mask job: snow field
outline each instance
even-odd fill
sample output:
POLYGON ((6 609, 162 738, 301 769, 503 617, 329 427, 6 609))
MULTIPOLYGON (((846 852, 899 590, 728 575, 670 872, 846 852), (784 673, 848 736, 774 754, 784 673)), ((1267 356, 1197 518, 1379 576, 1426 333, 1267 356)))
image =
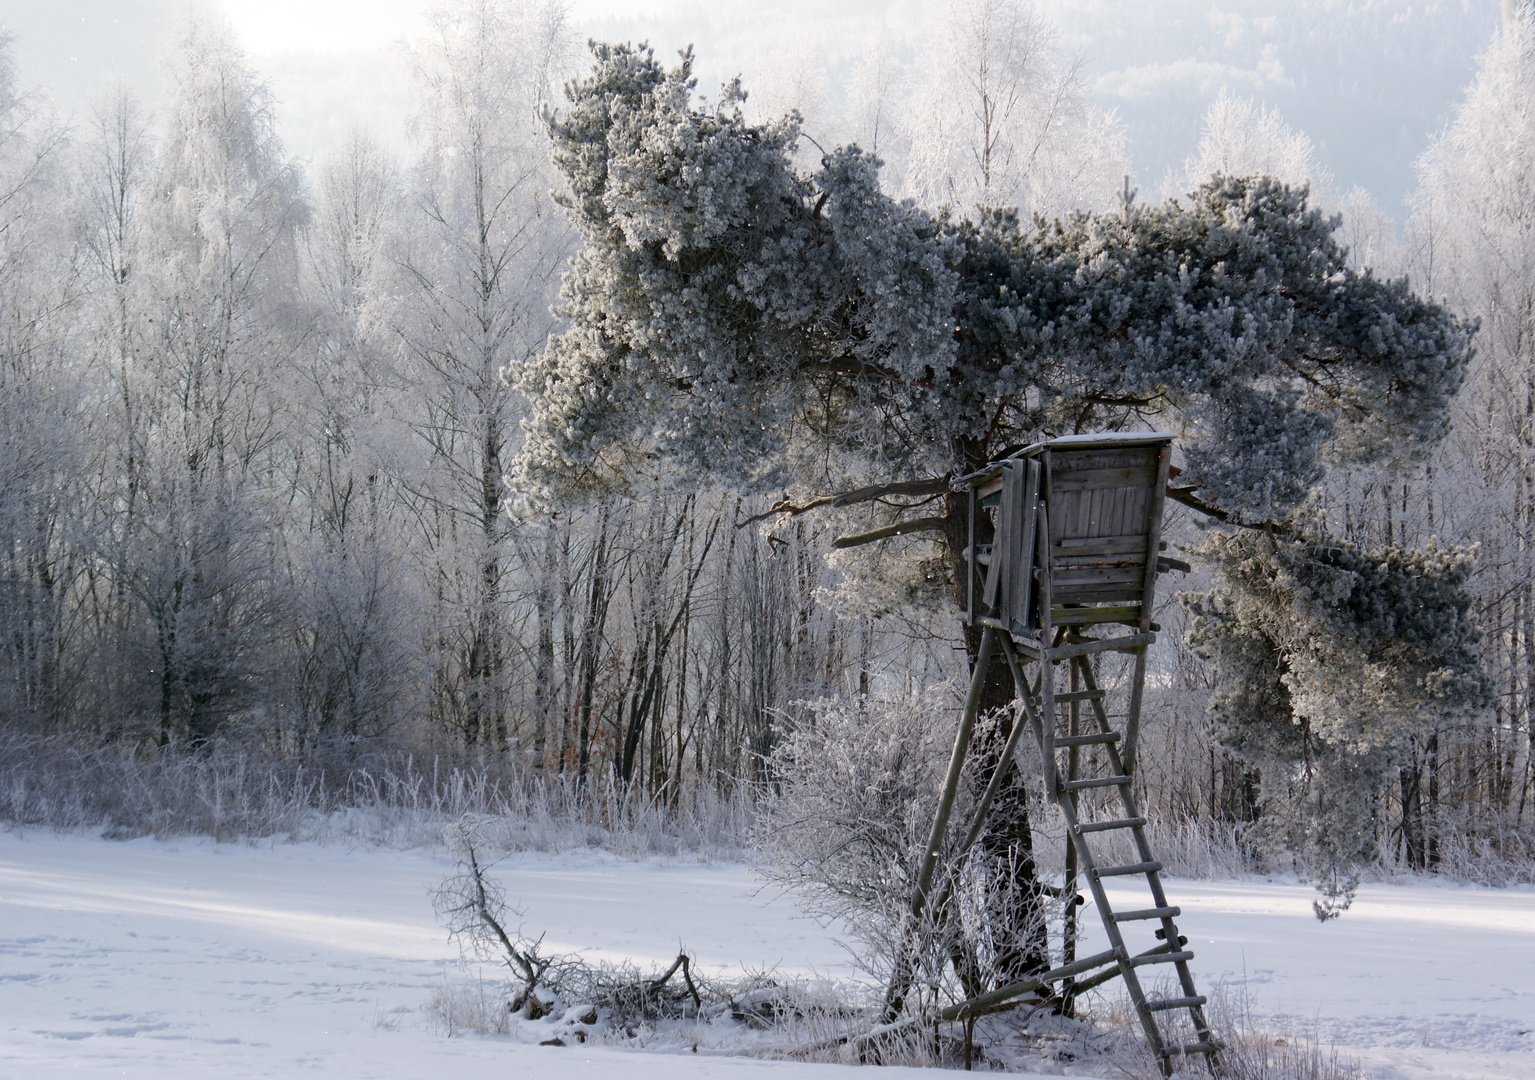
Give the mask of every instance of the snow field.
MULTIPOLYGON (((1314 891, 1305 884, 1259 881, 1223 882, 1169 880, 1168 899, 1184 911, 1178 922, 1196 956, 1192 966, 1202 994, 1222 983, 1245 988, 1258 1021, 1276 1031, 1314 1031, 1360 1063, 1372 1080, 1418 1080, 1422 1078, 1535 1078, 1535 891, 1421 884, 1365 885, 1348 911, 1335 921, 1320 923, 1311 912, 1314 891)), ((1121 885, 1107 889, 1118 910, 1146 906, 1144 888, 1121 885)), ((1107 947, 1091 904, 1084 912, 1085 950, 1107 947)))
MULTIPOLYGON (((845 1067, 639 1051, 597 1046, 543 1047, 508 1038, 439 1035, 420 1009, 445 982, 463 979, 456 952, 433 917, 428 891, 450 872, 446 859, 424 853, 301 845, 258 847, 197 841, 113 841, 38 832, 0 835, 0 1077, 184 1077, 485 1078, 761 1076, 780 1080, 840 1075, 845 1067)), ((1368 885, 1343 919, 1323 926, 1311 915, 1311 889, 1291 882, 1170 882, 1170 900, 1182 906, 1201 990, 1245 979, 1253 1012, 1276 1030, 1316 1028, 1379 1080, 1447 1080, 1535 1075, 1535 891, 1368 885)), ((763 891, 748 869, 735 864, 669 865, 584 854, 514 857, 497 868, 528 929, 551 949, 664 967, 684 944, 706 973, 739 974, 742 967, 841 980, 856 974, 833 933, 797 916, 789 899, 763 891)), ((1089 909, 1085 950, 1100 941, 1089 909)), ((1136 904, 1128 888, 1112 891, 1116 903, 1136 904)), ((886 1069, 880 1076, 917 1076, 916 1070, 886 1069)))

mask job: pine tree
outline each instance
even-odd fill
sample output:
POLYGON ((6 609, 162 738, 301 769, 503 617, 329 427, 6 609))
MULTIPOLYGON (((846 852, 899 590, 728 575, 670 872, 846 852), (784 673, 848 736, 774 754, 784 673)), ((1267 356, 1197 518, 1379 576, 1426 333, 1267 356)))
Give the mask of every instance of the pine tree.
POLYGON ((1347 907, 1357 883, 1357 867, 1372 861, 1379 848, 1379 798, 1407 738, 1431 731, 1437 723, 1490 704, 1490 684, 1480 666, 1479 631, 1470 615, 1472 553, 1430 546, 1419 552, 1393 544, 1369 552, 1311 530, 1281 539, 1271 533, 1248 531, 1210 536, 1201 552, 1219 568, 1221 583, 1210 592, 1185 598, 1194 617, 1188 638, 1198 653, 1213 662, 1217 683, 1211 706, 1219 740, 1233 755, 1262 769, 1260 838, 1302 855, 1320 883, 1317 916, 1325 920, 1347 907))
MULTIPOLYGON (((1158 424, 1178 432, 1183 459, 1178 496, 1221 519, 1258 523, 1291 516, 1331 465, 1417 461, 1440 440, 1470 352, 1469 332, 1441 307, 1418 298, 1406 285, 1353 270, 1333 235, 1338 223, 1308 206, 1306 194, 1271 179, 1214 177, 1184 201, 1145 207, 1127 194, 1117 210, 1025 224, 1014 211, 984 210, 975 221, 893 200, 880 189, 878 161, 853 146, 830 151, 809 175, 793 168, 797 118, 749 124, 740 83, 728 84, 714 105, 696 105, 690 55, 668 71, 643 47, 597 45, 593 72, 571 86, 572 107, 550 121, 568 209, 585 243, 566 282, 564 314, 571 326, 521 378, 535 405, 517 470, 525 483, 552 493, 629 488, 641 474, 668 473, 677 484, 713 478, 756 489, 867 485, 858 498, 887 497, 886 521, 947 492, 949 478, 1043 434, 1158 424)), ((845 540, 846 544, 890 538, 911 553, 907 575, 941 586, 922 593, 932 600, 961 581, 968 525, 961 500, 949 496, 942 512, 845 540), (939 558, 923 538, 937 534, 939 558)), ((1022 798, 1013 793, 992 840, 995 866, 1014 866, 1027 884, 1034 875, 1022 798)), ((1047 959, 1026 912, 1002 936, 1018 944, 994 978, 1017 976, 1047 959)), ((785 501, 779 509, 794 513, 830 500, 785 501)))

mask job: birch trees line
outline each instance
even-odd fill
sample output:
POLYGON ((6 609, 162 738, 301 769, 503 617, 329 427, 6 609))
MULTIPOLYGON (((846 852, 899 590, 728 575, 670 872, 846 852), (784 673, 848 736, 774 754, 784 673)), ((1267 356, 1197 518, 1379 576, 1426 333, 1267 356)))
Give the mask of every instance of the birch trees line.
POLYGON ((1474 837, 1490 851, 1514 851, 1530 857, 1535 791, 1530 749, 1535 716, 1535 562, 1531 559, 1535 530, 1532 501, 1535 459, 1535 230, 1532 226, 1530 166, 1535 149, 1535 27, 1527 7, 1506 13, 1504 29, 1481 57, 1475 78, 1452 122, 1418 163, 1419 185, 1397 264, 1481 322, 1478 361, 1459 399, 1455 427, 1437 461, 1419 476, 1371 478, 1342 509, 1352 529, 1409 542, 1435 535, 1478 544, 1477 590, 1486 664, 1498 688, 1492 715, 1474 729, 1437 732, 1407 748, 1401 768, 1399 842, 1409 864, 1422 867, 1439 862, 1444 835, 1474 837))
POLYGON ((216 18, 190 23, 174 54, 172 103, 153 118, 124 90, 108 95, 94 114, 67 128, 0 68, 3 362, 0 372, 0 712, 13 731, 176 749, 233 736, 291 754, 373 744, 500 753, 557 770, 608 770, 653 792, 752 775, 777 711, 840 682, 859 647, 820 605, 818 539, 806 526, 766 535, 734 524, 752 510, 727 492, 670 493, 652 485, 609 504, 513 515, 502 477, 518 443, 521 404, 505 373, 543 348, 571 235, 555 206, 540 113, 572 58, 561 12, 480 3, 442 12, 411 55, 421 99, 415 163, 404 167, 359 130, 308 179, 282 149, 270 95, 216 18))
MULTIPOLYGON (((878 633, 869 614, 833 614, 822 598, 835 584, 815 521, 737 528, 761 508, 725 491, 672 492, 655 476, 607 503, 520 511, 502 480, 519 444, 522 408, 513 377, 547 340, 574 235, 555 204, 543 110, 558 103, 560 82, 583 62, 561 8, 471 0, 437 9, 428 35, 408 51, 417 94, 413 160, 402 164, 359 128, 308 174, 284 152, 271 93, 216 14, 189 22, 169 48, 170 104, 151 115, 126 88, 109 91, 89 114, 63 123, 40 96, 17 87, 9 51, 0 70, 4 350, 0 709, 12 730, 176 751, 232 736, 287 753, 382 745, 492 753, 579 775, 600 768, 656 792, 757 776, 778 724, 804 699, 869 686, 877 668, 918 686, 954 663, 921 632, 927 612, 878 633)), ((1009 65, 982 86, 986 167, 978 177, 950 175, 964 154, 931 139, 907 149, 952 197, 1013 200, 1047 176, 1028 162, 1042 153, 1084 172, 1066 121, 1083 113, 1078 86, 1047 49, 1047 28, 1025 6, 979 4, 967 31, 1009 65)), ((850 136, 878 142, 894 85, 875 77, 850 136)), ((938 132, 970 131, 970 116, 932 114, 938 132)))

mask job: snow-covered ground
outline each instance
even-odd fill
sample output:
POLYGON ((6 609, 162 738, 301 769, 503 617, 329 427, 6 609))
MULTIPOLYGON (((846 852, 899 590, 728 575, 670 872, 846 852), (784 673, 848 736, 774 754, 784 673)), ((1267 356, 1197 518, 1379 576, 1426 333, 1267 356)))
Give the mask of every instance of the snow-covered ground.
MULTIPOLYGON (((426 853, 297 845, 259 847, 198 842, 114 841, 32 832, 0 835, 0 1077, 429 1077, 687 1078, 721 1076, 792 1080, 842 1075, 842 1067, 644 1052, 594 1046, 546 1047, 489 1037, 442 1037, 419 1011, 443 980, 459 978, 456 952, 433 917, 428 893, 449 871, 445 860, 426 853)), ((1321 926, 1310 913, 1311 890, 1293 883, 1172 881, 1168 892, 1183 907, 1201 984, 1245 979, 1257 1013, 1315 1025, 1378 1079, 1535 1077, 1535 892, 1416 886, 1367 886, 1343 919, 1321 926)), ((516 857, 497 868, 531 929, 547 932, 546 946, 656 964, 668 962, 682 945, 717 972, 763 967, 842 978, 853 972, 833 934, 797 917, 791 902, 760 891, 749 870, 737 865, 668 865, 583 855, 516 857)), ((880 1076, 916 1075, 916 1070, 884 1070, 880 1076)))

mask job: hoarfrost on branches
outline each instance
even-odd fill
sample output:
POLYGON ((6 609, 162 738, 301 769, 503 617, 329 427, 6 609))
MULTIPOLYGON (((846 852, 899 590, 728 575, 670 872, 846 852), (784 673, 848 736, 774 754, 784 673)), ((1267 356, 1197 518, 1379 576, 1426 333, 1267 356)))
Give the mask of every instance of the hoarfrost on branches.
POLYGON ((1429 545, 1421 551, 1390 545, 1370 552, 1315 532, 1279 540, 1259 532, 1211 535, 1201 551, 1220 571, 1221 584, 1205 594, 1184 596, 1193 618, 1188 641, 1213 663, 1217 683, 1210 707, 1221 743, 1239 758, 1264 768, 1262 829, 1275 841, 1304 857, 1323 886, 1317 914, 1325 919, 1347 906, 1361 867, 1376 848, 1376 807, 1395 754, 1407 737, 1490 705, 1490 687, 1478 656, 1479 630, 1470 616, 1472 552, 1429 545))
POLYGON ((964 214, 978 207, 1014 207, 1025 215, 1060 216, 1081 209, 1103 209, 1113 204, 1130 169, 1125 156, 1123 131, 1116 118, 1087 104, 1077 64, 1061 54, 1052 25, 1034 4, 1019 0, 954 0, 946 9, 940 45, 929 63, 928 76, 915 98, 904 192, 926 206, 950 204, 964 214))
POLYGON ((1338 222, 1309 207, 1306 194, 1269 179, 1212 178, 1183 202, 1146 206, 1127 199, 1118 210, 1028 225, 1010 211, 985 211, 973 222, 894 201, 880 191, 877 161, 853 147, 830 151, 810 176, 792 168, 797 118, 753 126, 743 118, 741 86, 727 85, 714 106, 692 106, 691 57, 667 71, 645 49, 597 45, 593 73, 572 87, 572 108, 552 121, 557 163, 569 185, 564 199, 586 243, 565 286, 567 329, 522 380, 535 405, 518 474, 532 485, 602 486, 663 460, 684 476, 710 475, 763 487, 844 475, 855 467, 896 478, 960 471, 1041 433, 1162 424, 1184 435, 1185 483, 1224 511, 1258 521, 1288 515, 1319 480, 1327 463, 1417 459, 1438 441, 1469 355, 1469 333, 1449 313, 1396 282, 1352 270, 1334 236, 1338 222))

